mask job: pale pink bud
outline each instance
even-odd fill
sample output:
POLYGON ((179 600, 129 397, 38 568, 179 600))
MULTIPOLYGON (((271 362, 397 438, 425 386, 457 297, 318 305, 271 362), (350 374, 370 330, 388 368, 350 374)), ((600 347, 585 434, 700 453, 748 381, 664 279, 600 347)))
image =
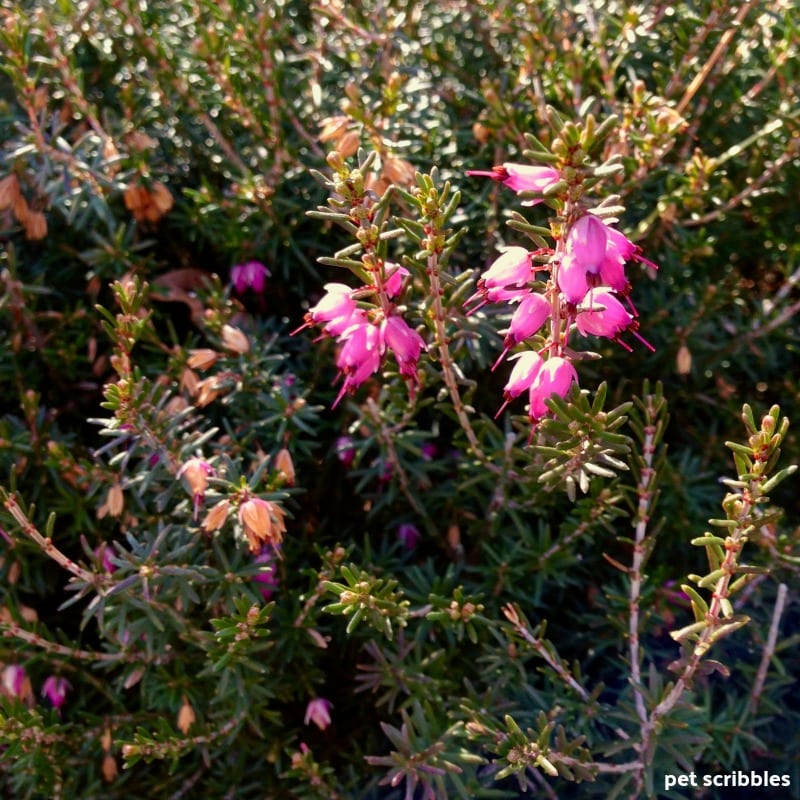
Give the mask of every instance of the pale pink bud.
POLYGON ((239 355, 250 352, 250 343, 246 335, 238 327, 227 324, 222 326, 221 334, 222 344, 229 350, 239 355))
POLYGON ((237 293, 242 295, 247 289, 251 289, 257 293, 262 293, 265 286, 265 279, 271 275, 269 269, 259 261, 250 261, 243 264, 239 264, 232 267, 231 272, 231 281, 237 293))
POLYGON ((176 723, 179 730, 185 735, 186 735, 191 727, 196 721, 196 714, 193 707, 186 696, 184 696, 181 707, 179 710, 176 723))
POLYGON ((2 673, 0 673, 0 688, 5 695, 22 699, 23 697, 26 680, 26 674, 24 668, 20 665, 12 664, 3 668, 2 673))
POLYGON ((65 702, 67 692, 70 686, 66 679, 62 677, 50 676, 44 681, 41 692, 42 696, 47 698, 56 710, 60 712, 61 708, 65 702))
POLYGON ((381 331, 385 344, 394 354, 403 377, 416 377, 416 366, 420 353, 425 347, 424 339, 399 316, 391 316, 383 322, 381 331))
POLYGON ((547 415, 548 411, 545 401, 554 395, 565 397, 573 382, 578 382, 578 377, 574 367, 567 359, 560 357, 552 357, 541 367, 529 389, 530 419, 537 420, 547 415))
POLYGON ((328 700, 321 698, 315 698, 308 703, 305 714, 304 723, 307 725, 313 722, 320 730, 325 730, 331 723, 330 709, 332 708, 332 704, 328 700))

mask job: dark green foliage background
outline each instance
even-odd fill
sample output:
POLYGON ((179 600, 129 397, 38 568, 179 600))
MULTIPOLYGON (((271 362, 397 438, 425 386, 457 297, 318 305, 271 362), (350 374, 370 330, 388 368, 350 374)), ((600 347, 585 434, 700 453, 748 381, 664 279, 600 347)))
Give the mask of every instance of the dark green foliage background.
MULTIPOLYGON (((472 460, 431 364, 409 423, 406 387, 394 375, 372 383, 334 409, 334 346, 291 334, 328 281, 351 281, 345 271, 316 263, 352 242, 343 230, 305 214, 326 202, 325 190, 313 176, 335 144, 317 138, 326 118, 343 113, 362 128, 361 145, 452 182, 463 194, 450 226, 467 228, 447 267, 454 277, 483 268, 501 245, 527 242, 505 224, 514 194, 464 172, 522 158, 526 132, 551 145, 547 104, 569 119, 618 115, 620 128, 610 137, 626 171, 606 185, 627 208, 620 225, 660 267, 657 275, 629 266, 642 332, 656 352, 596 344, 604 358, 579 369, 582 389, 608 384, 608 409, 660 382, 669 408, 653 529, 658 535, 642 600, 646 679, 656 697, 679 650, 667 633, 691 618, 663 587, 705 567, 689 543, 716 515, 733 469, 724 442, 742 439, 742 402, 764 414, 774 402, 792 421, 781 464, 798 462, 800 255, 797 13, 788 2, 736 5, 715 0, 681 4, 475 1, 339 3, 91 0, 18 3, 1 0, 0 177, 16 174, 29 205, 46 213, 47 237, 30 241, 10 210, 0 212, 0 412, 0 483, 18 492, 41 531, 55 512, 54 542, 69 557, 84 560, 100 542, 118 541, 132 585, 102 621, 87 612, 89 597, 64 610, 66 575, 2 517, 17 546, 0 541, 2 606, 17 624, 23 607, 36 609, 42 638, 88 650, 119 652, 112 632, 140 641, 145 660, 89 664, 9 638, 0 639, 0 664, 23 662, 36 690, 50 673, 65 674, 72 687, 60 718, 42 702, 31 710, 3 699, 2 719, 11 757, 0 764, 0 786, 7 797, 402 798, 406 787, 378 784, 387 771, 373 761, 397 749, 375 720, 400 728, 423 762, 459 765, 423 797, 518 797, 515 779, 491 780, 504 713, 538 731, 541 710, 601 760, 631 760, 631 749, 612 756, 621 730, 637 734, 627 659, 628 580, 605 557, 629 563, 635 477, 597 478, 575 502, 538 484, 521 409, 492 425, 508 370, 492 373, 504 320, 492 308, 463 324, 482 334, 458 355, 485 448, 500 467, 509 434, 515 477, 502 480, 472 460), (97 424, 114 349, 94 304, 119 312, 111 283, 132 275, 156 288, 141 299, 152 317, 132 356, 142 378, 142 419, 162 427, 164 450, 179 462, 201 451, 238 478, 286 445, 294 458, 298 485, 282 495, 269 466, 262 480, 291 513, 276 593, 240 663, 221 663, 209 618, 234 628, 260 600, 246 546, 227 529, 212 538, 198 532, 184 487, 142 444, 108 443, 97 424), (189 348, 217 347, 226 321, 246 331, 253 350, 228 364, 238 377, 226 395, 181 423, 158 421, 157 406, 178 389, 189 348), (357 564, 371 580, 398 581, 389 616, 404 617, 394 600, 409 600, 412 616, 390 639, 364 623, 346 635, 346 619, 323 612, 322 580, 341 580, 342 562, 357 564), (513 601, 534 625, 543 620, 564 664, 580 663, 581 685, 602 688, 589 704, 574 695, 511 633, 500 609, 513 601), (155 223, 136 223, 125 206, 124 191, 135 180, 167 186, 175 206, 155 223), (272 271, 264 295, 235 296, 228 283, 231 265, 257 258, 272 271), (159 602, 176 609, 160 631, 136 574, 147 563, 178 567, 158 583, 159 602), (412 613, 456 598, 483 606, 469 626, 412 613), (333 724, 324 732, 303 725, 306 702, 316 695, 333 701, 333 724), (110 726, 120 777, 103 781, 101 735, 110 726), (121 519, 96 514, 117 479, 126 487, 121 519), (178 268, 190 271, 188 293, 156 297, 178 268), (187 739, 174 724, 184 696, 199 716, 187 739), (423 531, 416 551, 403 550, 395 534, 404 521, 423 531), (336 441, 350 435, 358 454, 350 469, 336 457, 336 441), (122 745, 153 746, 155 752, 123 769, 122 745), (385 478, 391 445, 409 482, 385 478), (16 726, 42 731, 35 746, 17 744, 16 726), (543 561, 544 552, 583 526, 585 533, 543 561), (327 649, 316 647, 307 630, 327 639, 327 649), (116 146, 108 152, 92 118, 116 146)), ((746 559, 772 568, 746 600, 752 623, 714 651, 732 674, 702 679, 661 740, 650 772, 659 797, 665 773, 693 769, 701 775, 753 769, 792 776, 791 796, 798 797, 800 740, 797 566, 775 555, 796 556, 800 531, 796 482, 790 479, 771 498, 786 516, 751 545, 746 559), (779 646, 758 712, 745 714, 780 582, 790 586, 779 646)), ((618 775, 587 783, 528 778, 542 797, 609 797, 618 775)), ((546 224, 546 208, 525 211, 534 224, 546 224)))

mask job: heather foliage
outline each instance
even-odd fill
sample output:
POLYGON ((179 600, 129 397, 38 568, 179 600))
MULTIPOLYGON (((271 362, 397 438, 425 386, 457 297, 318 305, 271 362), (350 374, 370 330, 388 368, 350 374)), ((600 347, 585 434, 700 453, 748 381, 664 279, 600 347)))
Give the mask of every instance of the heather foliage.
MULTIPOLYGON (((687 796, 668 776, 776 775, 786 796, 800 797, 798 603, 800 528, 792 466, 797 460, 799 262, 797 31, 791 4, 546 2, 172 2, 0 2, 0 336, 0 787, 13 797, 418 798, 687 796)), ((713 786, 689 790, 704 798, 731 796, 713 786)))

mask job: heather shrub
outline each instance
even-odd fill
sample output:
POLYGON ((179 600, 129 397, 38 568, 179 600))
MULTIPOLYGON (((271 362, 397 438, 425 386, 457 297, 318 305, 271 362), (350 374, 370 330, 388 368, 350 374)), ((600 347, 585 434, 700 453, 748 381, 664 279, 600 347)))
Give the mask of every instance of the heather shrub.
POLYGON ((798 226, 797 30, 790 4, 682 4, 447 2, 36 2, 2 2, 0 96, 1 394, 0 443, 0 783, 8 797, 442 798, 543 797, 798 797, 798 509, 795 495, 798 226))

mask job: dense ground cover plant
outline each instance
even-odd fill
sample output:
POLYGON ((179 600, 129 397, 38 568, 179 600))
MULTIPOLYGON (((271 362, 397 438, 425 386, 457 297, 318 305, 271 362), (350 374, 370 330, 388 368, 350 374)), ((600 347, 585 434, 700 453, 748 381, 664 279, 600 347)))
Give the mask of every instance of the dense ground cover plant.
POLYGON ((0 781, 8 796, 350 798, 687 796, 668 776, 700 776, 692 797, 730 797, 731 788, 701 778, 756 773, 779 777, 782 796, 798 796, 797 618, 798 511, 794 493, 798 279, 797 31, 790 4, 655 4, 467 2, 419 3, 3 2, 0 100, 1 394, 0 781))

